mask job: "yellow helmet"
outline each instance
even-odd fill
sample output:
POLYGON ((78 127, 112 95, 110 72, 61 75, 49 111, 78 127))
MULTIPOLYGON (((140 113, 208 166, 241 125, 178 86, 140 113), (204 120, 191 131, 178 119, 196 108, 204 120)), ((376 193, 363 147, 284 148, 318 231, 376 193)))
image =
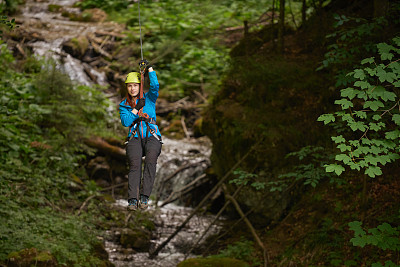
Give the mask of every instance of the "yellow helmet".
POLYGON ((140 83, 140 74, 137 72, 130 72, 126 77, 125 83, 140 83))

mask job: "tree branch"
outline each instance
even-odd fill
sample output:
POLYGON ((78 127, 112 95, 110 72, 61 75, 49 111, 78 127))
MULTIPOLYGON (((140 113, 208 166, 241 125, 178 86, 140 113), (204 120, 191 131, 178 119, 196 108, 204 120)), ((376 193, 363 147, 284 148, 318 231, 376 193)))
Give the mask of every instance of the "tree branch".
POLYGON ((149 255, 150 258, 154 258, 171 240, 172 238, 176 236, 176 235, 189 221, 203 206, 210 196, 212 196, 221 185, 225 182, 232 172, 238 168, 238 167, 251 153, 263 140, 263 138, 260 138, 260 139, 256 144, 252 146, 250 150, 238 161, 236 163, 207 194, 187 218, 172 234, 149 255))

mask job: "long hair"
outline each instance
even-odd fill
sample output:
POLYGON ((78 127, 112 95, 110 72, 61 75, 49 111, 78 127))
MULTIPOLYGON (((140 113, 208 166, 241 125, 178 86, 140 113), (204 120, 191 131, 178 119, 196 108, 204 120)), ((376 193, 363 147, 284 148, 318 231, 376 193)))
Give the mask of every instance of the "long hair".
POLYGON ((135 107, 136 103, 136 101, 138 97, 135 97, 131 96, 128 92, 126 98, 126 103, 124 104, 127 104, 132 107, 132 109, 135 107))

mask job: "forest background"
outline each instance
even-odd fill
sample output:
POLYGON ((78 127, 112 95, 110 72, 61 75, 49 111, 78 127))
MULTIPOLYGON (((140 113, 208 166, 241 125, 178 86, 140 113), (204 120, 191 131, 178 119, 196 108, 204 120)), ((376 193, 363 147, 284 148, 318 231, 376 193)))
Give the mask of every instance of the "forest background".
MULTIPOLYGON (((260 236, 271 265, 380 266, 399 266, 400 196, 399 172, 400 132, 399 78, 400 72, 399 1, 328 1, 237 1, 221 0, 196 2, 178 1, 142 1, 143 18, 144 53, 157 67, 162 85, 160 97, 172 102, 188 96, 204 113, 192 113, 182 110, 163 119, 172 121, 184 116, 189 117, 188 127, 196 129, 196 135, 208 135, 213 142, 212 167, 208 175, 217 180, 224 176, 247 152, 251 152, 227 184, 227 194, 243 186, 237 199, 260 236)), ((106 197, 95 183, 87 178, 84 162, 96 152, 83 143, 83 139, 92 135, 121 138, 123 131, 114 131, 117 114, 106 112, 111 104, 100 88, 72 84, 66 75, 57 72, 53 64, 30 57, 21 60, 7 49, 7 41, 16 25, 12 18, 22 1, 5 1, 1 3, 3 33, 0 58, 1 94, 1 157, 1 215, 0 261, 6 264, 27 248, 36 248, 44 258, 62 264, 97 265, 104 261, 102 246, 95 237, 99 230, 105 228, 111 215, 99 211, 106 197), (100 197, 90 203, 87 212, 77 215, 77 209, 85 199, 95 195, 100 197)), ((126 35, 119 48, 130 47, 135 55, 128 61, 138 61, 140 53, 136 4, 130 1, 106 1, 84 0, 78 4, 84 10, 99 8, 107 12, 107 19, 126 25, 126 35)), ((236 258, 256 266, 265 259, 249 231, 239 226, 213 252, 236 258)), ((114 71, 125 73, 132 67, 122 60, 113 62, 114 71)), ((180 129, 170 129, 176 132, 175 137, 185 135, 180 129)), ((232 217, 237 216, 233 208, 227 212, 232 217)), ((89 13, 80 19, 91 20, 89 13)))

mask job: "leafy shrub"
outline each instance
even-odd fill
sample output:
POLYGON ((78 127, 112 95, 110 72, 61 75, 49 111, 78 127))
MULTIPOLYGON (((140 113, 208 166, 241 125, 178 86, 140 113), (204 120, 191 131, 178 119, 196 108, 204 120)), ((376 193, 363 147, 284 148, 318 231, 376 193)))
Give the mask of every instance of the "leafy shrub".
MULTIPOLYGON (((362 229, 362 223, 358 221, 354 221, 349 223, 350 230, 354 231, 354 237, 350 240, 354 246, 358 246, 362 248, 367 245, 372 245, 377 247, 383 250, 387 250, 400 251, 400 241, 399 237, 400 233, 400 227, 392 227, 389 223, 384 223, 380 225, 375 228, 367 229, 368 233, 362 229)), ((389 260, 385 262, 385 266, 378 262, 373 264, 372 263, 372 267, 378 267, 382 266, 391 267, 396 267, 400 266, 396 264, 389 260)))
POLYGON ((256 174, 249 173, 240 169, 238 169, 236 170, 232 173, 238 177, 229 181, 229 183, 233 183, 237 185, 246 185, 250 182, 251 182, 250 185, 252 187, 256 190, 261 190, 265 188, 265 182, 260 182, 254 179, 258 178, 258 175, 256 174))
POLYGON ((400 54, 400 36, 393 39, 394 46, 386 43, 381 43, 377 45, 380 58, 371 57, 365 59, 360 63, 366 67, 356 69, 349 73, 355 80, 352 86, 341 90, 342 99, 334 101, 343 110, 334 113, 321 115, 318 119, 326 124, 336 124, 352 131, 331 138, 342 153, 334 158, 341 164, 334 164, 326 165, 326 172, 335 172, 338 176, 345 170, 344 166, 348 166, 353 170, 365 169, 364 173, 373 178, 382 174, 381 166, 400 158, 398 152, 400 148, 400 132, 397 128, 400 124, 400 114, 398 110, 399 105, 400 65, 394 58, 400 54))
POLYGON ((336 67, 340 66, 337 72, 337 81, 336 86, 346 86, 348 83, 353 81, 352 77, 346 75, 348 71, 353 65, 354 62, 358 62, 365 52, 372 53, 376 53, 376 45, 372 37, 382 33, 384 27, 388 25, 388 18, 384 17, 378 17, 371 21, 366 19, 360 18, 348 17, 344 15, 340 15, 336 14, 334 17, 335 20, 334 27, 336 31, 326 36, 327 40, 334 40, 332 44, 328 45, 328 50, 325 55, 325 60, 323 60, 321 66, 316 69, 319 70, 330 67, 336 67))
POLYGON ((329 159, 330 155, 324 148, 320 147, 306 146, 299 150, 300 151, 290 153, 286 155, 286 158, 291 157, 297 157, 299 161, 304 163, 298 165, 294 164, 293 172, 283 174, 279 175, 279 179, 274 183, 282 182, 282 179, 290 178, 294 178, 295 181, 304 181, 304 185, 310 185, 315 188, 320 181, 326 178, 330 178, 330 182, 342 183, 345 182, 334 178, 331 174, 325 172, 323 167, 329 159))
POLYGON ((227 248, 220 251, 219 254, 210 256, 210 258, 232 258, 240 260, 247 262, 253 262, 253 266, 257 266, 262 263, 260 262, 253 257, 254 249, 253 242, 245 239, 242 236, 241 240, 236 242, 231 245, 228 245, 227 248))
POLYGON ((100 265, 100 259, 94 256, 93 248, 98 242, 96 237, 97 231, 93 219, 97 222, 102 219, 101 214, 95 217, 74 215, 73 211, 80 206, 83 200, 97 191, 97 187, 86 181, 80 185, 81 190, 73 192, 70 188, 77 185, 73 178, 77 176, 85 178, 85 172, 79 169, 79 164, 90 151, 81 142, 82 138, 95 134, 106 134, 107 124, 111 124, 110 104, 105 95, 97 88, 73 85, 67 76, 59 72, 54 64, 40 63, 42 69, 30 68, 31 73, 20 73, 14 70, 14 59, 4 44, 0 44, 0 86, 1 90, 0 101, 0 165, 0 238, 0 262, 5 262, 9 253, 19 251, 25 248, 35 248, 48 251, 57 258, 57 263, 71 266, 77 263, 81 265, 94 266, 100 265))

